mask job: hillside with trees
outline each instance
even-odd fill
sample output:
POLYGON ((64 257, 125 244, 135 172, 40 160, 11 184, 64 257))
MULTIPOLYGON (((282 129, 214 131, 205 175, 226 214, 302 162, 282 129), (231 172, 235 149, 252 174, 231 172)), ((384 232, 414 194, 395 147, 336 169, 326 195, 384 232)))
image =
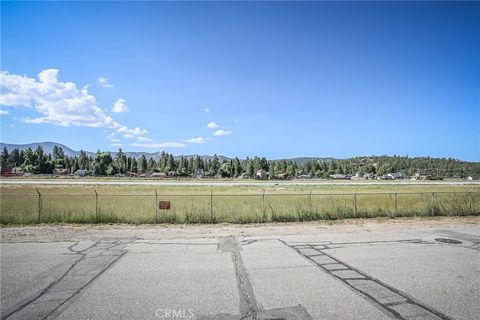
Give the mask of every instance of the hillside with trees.
POLYGON ((462 178, 467 176, 480 174, 480 162, 469 162, 448 158, 413 157, 403 156, 381 156, 357 157, 346 159, 327 159, 321 160, 313 158, 307 161, 298 162, 290 159, 272 160, 256 156, 252 158, 240 159, 236 157, 232 159, 216 156, 207 158, 196 155, 175 157, 171 154, 166 152, 161 153, 158 161, 152 158, 148 158, 143 155, 138 158, 128 156, 121 148, 115 153, 97 151, 94 155, 90 155, 86 152, 81 150, 78 156, 70 157, 66 155, 61 147, 55 146, 52 153, 46 154, 41 145, 33 150, 29 147, 25 150, 13 149, 10 153, 5 146, 0 156, 2 168, 20 168, 24 172, 35 174, 51 174, 57 168, 65 169, 69 173, 74 173, 81 169, 85 170, 92 175, 101 176, 123 175, 127 173, 136 173, 151 174, 155 172, 163 173, 170 176, 183 177, 201 176, 206 177, 254 177, 256 172, 262 169, 269 173, 270 178, 292 178, 296 177, 321 178, 328 178, 334 174, 363 176, 367 174, 374 174, 380 176, 393 172, 400 172, 408 176, 421 172, 437 177, 443 178, 456 177, 462 178))

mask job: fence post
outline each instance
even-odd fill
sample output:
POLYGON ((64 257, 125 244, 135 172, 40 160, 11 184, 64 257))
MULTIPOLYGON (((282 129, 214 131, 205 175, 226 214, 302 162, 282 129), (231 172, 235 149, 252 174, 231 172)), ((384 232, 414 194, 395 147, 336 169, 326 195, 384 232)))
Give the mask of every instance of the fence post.
POLYGON ((433 191, 432 194, 432 216, 436 215, 435 214, 435 191, 433 191))
POLYGON ((42 196, 38 189, 35 189, 38 194, 38 214, 37 223, 40 224, 41 218, 42 204, 42 200, 41 196, 42 196))
POLYGON ((154 211, 155 217, 155 223, 158 224, 158 196, 156 188, 155 190, 155 200, 154 198, 155 202, 154 207, 155 213, 154 211))
POLYGON ((309 197, 309 201, 310 211, 313 212, 312 197, 312 190, 310 190, 309 197))
POLYGON ((99 216, 98 199, 98 194, 95 188, 94 187, 95 199, 95 207, 96 221, 98 224, 99 220, 99 216))
POLYGON ((210 223, 213 223, 213 190, 211 190, 210 195, 210 223))
POLYGON ((357 215, 357 191, 355 191, 353 199, 354 203, 354 211, 356 217, 357 215))
POLYGON ((264 221, 265 222, 266 222, 265 215, 266 211, 265 208, 265 190, 263 190, 262 195, 262 213, 264 221))
POLYGON ((470 191, 472 190, 468 191, 468 203, 470 214, 474 213, 473 212, 472 201, 472 191, 470 191))
POLYGON ((396 191, 394 195, 395 203, 395 208, 394 215, 397 216, 398 214, 398 206, 397 195, 398 191, 396 191))

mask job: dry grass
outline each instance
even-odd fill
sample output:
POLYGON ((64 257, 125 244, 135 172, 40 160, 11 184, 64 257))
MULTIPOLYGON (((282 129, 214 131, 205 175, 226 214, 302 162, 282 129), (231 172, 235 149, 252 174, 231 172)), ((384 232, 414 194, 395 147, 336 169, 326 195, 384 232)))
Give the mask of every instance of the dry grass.
POLYGON ((346 219, 353 218, 478 215, 480 211, 480 191, 478 186, 450 185, 332 185, 325 186, 290 186, 280 185, 264 189, 260 186, 219 186, 215 187, 195 186, 172 186, 155 188, 151 186, 96 186, 96 197, 93 186, 35 186, 1 185, 1 224, 29 224, 41 222, 90 223, 249 223, 346 219), (170 210, 158 210, 158 202, 162 200, 170 201, 172 206, 170 210), (40 198, 36 189, 41 193, 40 198))

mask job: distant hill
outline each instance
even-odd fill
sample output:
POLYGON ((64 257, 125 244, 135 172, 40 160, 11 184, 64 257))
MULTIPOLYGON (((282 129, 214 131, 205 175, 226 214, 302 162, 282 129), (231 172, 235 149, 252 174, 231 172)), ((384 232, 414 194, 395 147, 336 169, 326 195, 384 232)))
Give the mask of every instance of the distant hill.
MULTIPOLYGON (((285 160, 290 160, 297 163, 297 164, 301 165, 313 160, 326 161, 334 160, 338 160, 338 159, 330 157, 298 157, 294 158, 289 158, 285 160)), ((276 159, 272 161, 277 161, 282 159, 276 159)))
MULTIPOLYGON (((54 145, 62 148, 65 154, 69 157, 73 157, 78 156, 81 152, 72 149, 60 143, 52 142, 37 142, 39 143, 21 144, 14 144, 0 143, 0 152, 6 146, 9 152, 16 148, 20 150, 24 150, 30 148, 33 150, 37 148, 39 145, 43 147, 44 151, 50 155, 53 151, 54 145)), ((152 158, 157 161, 160 159, 161 152, 128 152, 124 151, 125 154, 130 157, 140 158, 143 154, 147 159, 152 158)), ((296 157, 298 158, 285 159, 294 161, 301 165, 311 160, 325 160, 327 161, 335 158, 306 157, 296 157)), ((191 155, 179 155, 173 157, 177 160, 183 156, 189 158, 196 155, 189 154, 191 155)), ((217 155, 221 161, 225 160, 229 160, 231 158, 221 155, 217 155)), ((204 160, 213 158, 213 155, 200 155, 204 160)), ((96 151, 87 151, 83 150, 90 156, 94 156, 96 151)), ((113 155, 118 151, 109 151, 113 155)))
MULTIPOLYGON (((25 150, 29 148, 33 150, 35 150, 39 145, 43 148, 45 153, 49 154, 53 153, 53 149, 55 145, 62 148, 64 152, 65 155, 69 157, 73 157, 79 155, 80 151, 75 151, 64 145, 59 143, 51 142, 38 142, 40 143, 20 144, 12 144, 0 143, 0 150, 4 151, 3 150, 6 145, 8 151, 10 152, 14 149, 16 148, 20 150, 25 150)), ((91 154, 93 153, 88 153, 91 154)))
MULTIPOLYGON (((9 152, 16 148, 20 150, 25 150, 29 148, 35 150, 40 144, 46 153, 50 155, 53 151, 54 145, 62 148, 66 156, 70 157, 74 157, 79 155, 81 151, 76 151, 60 143, 52 142, 42 142, 26 144, 9 144, 0 142, 0 152, 6 147, 9 152)), ((143 154, 147 159, 152 158, 155 160, 159 160, 160 158, 161 152, 155 152, 151 153, 147 152, 123 152, 130 157, 140 158, 143 154)), ((210 159, 214 156, 207 155, 201 155, 200 157, 204 159, 210 159)), ((94 156, 96 152, 87 151, 83 150, 90 156, 94 156)), ((221 160, 228 160, 229 158, 224 156, 218 155, 221 160)), ((173 157, 177 160, 182 157, 182 155, 178 155, 173 157)), ((118 151, 109 151, 113 155, 118 151)), ((195 155, 183 155, 185 157, 191 157, 195 155)))

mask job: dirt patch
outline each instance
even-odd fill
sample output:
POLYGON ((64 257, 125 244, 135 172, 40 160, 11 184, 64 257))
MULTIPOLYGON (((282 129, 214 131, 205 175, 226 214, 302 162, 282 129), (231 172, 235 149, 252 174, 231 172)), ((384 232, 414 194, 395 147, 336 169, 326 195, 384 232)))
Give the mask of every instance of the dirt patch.
POLYGON ((37 241, 97 239, 114 238, 132 238, 157 240, 187 238, 214 238, 232 236, 238 237, 257 236, 269 236, 303 234, 316 234, 324 232, 333 232, 382 231, 406 229, 421 229, 445 226, 472 224, 480 224, 480 216, 467 217, 444 217, 420 218, 372 219, 352 219, 336 221, 327 221, 296 223, 275 223, 238 225, 226 224, 204 225, 131 225, 124 224, 102 225, 70 225, 66 224, 17 227, 1 227, 0 232, 2 241, 37 241))

